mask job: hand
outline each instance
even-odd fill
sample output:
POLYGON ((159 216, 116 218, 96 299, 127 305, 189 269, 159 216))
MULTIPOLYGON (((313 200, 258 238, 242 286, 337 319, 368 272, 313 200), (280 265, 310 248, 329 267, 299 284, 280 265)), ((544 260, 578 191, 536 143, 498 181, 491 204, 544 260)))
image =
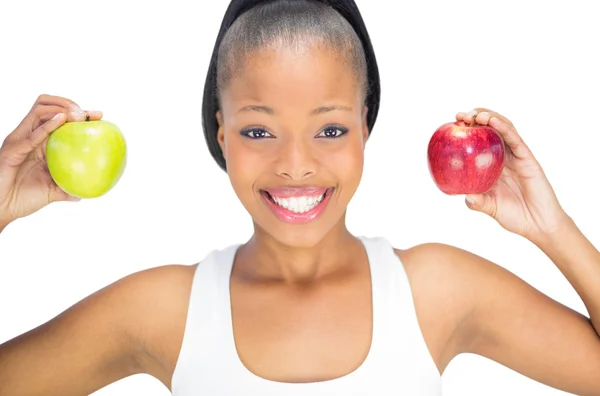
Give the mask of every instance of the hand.
POLYGON ((502 115, 484 108, 478 108, 468 113, 457 113, 456 119, 470 124, 474 121, 478 124, 491 126, 499 133, 505 143, 506 151, 504 168, 498 181, 494 187, 486 193, 481 195, 466 195, 466 203, 469 208, 490 215, 505 229, 531 240, 538 240, 557 231, 568 219, 541 167, 510 121, 502 115))
POLYGON ((90 112, 82 111, 78 105, 72 101, 61 97, 46 95, 41 95, 36 101, 28 114, 13 132, 8 135, 0 148, 0 227, 4 226, 18 218, 24 217, 37 211, 50 203, 57 201, 77 201, 78 199, 61 190, 55 183, 49 173, 45 158, 46 144, 50 133, 66 122, 93 120, 99 120, 102 116, 101 112, 90 112))

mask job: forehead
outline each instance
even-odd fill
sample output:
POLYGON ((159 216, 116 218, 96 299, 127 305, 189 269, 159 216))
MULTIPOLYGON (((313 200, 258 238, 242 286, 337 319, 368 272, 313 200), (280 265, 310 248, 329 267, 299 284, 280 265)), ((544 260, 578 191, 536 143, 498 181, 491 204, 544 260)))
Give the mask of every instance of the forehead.
POLYGON ((258 101, 283 106, 287 104, 299 106, 312 105, 316 102, 328 101, 345 102, 353 106, 359 96, 359 82, 353 69, 349 62, 333 50, 312 46, 311 47, 288 49, 283 48, 265 49, 249 54, 236 72, 223 93, 223 99, 233 105, 248 101, 258 101))

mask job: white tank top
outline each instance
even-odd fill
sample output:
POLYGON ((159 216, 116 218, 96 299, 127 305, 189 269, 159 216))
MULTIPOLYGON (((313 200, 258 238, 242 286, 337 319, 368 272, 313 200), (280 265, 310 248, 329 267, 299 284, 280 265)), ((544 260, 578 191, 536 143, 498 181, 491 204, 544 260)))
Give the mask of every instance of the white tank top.
POLYGON ((363 364, 353 372, 339 378, 326 381, 309 383, 286 383, 273 381, 262 378, 249 371, 239 358, 234 341, 230 303, 230 276, 236 251, 239 244, 211 252, 197 267, 194 276, 183 342, 172 379, 172 395, 177 396, 221 396, 250 395, 273 396, 314 396, 357 395, 380 396, 395 395, 426 396, 441 395, 441 377, 425 343, 418 323, 411 290, 404 267, 386 239, 360 237, 368 256, 371 273, 373 304, 373 331, 371 348, 363 364))

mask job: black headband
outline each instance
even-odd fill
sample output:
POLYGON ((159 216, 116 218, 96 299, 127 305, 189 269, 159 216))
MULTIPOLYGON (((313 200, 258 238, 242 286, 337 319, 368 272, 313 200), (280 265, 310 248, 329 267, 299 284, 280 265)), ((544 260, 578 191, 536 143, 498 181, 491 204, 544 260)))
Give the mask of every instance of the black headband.
MULTIPOLYGON (((202 124, 206 141, 211 154, 219 166, 226 171, 226 163, 217 140, 218 123, 216 117, 219 106, 217 94, 217 66, 218 50, 225 34, 238 17, 256 5, 275 0, 232 0, 225 13, 215 45, 208 70, 204 89, 202 109, 202 124)), ((318 0, 319 2, 330 6, 343 16, 354 29, 362 43, 366 57, 367 67, 368 91, 366 102, 368 107, 367 124, 370 134, 374 126, 378 114, 380 99, 380 82, 378 66, 372 44, 362 17, 354 0, 318 0)))

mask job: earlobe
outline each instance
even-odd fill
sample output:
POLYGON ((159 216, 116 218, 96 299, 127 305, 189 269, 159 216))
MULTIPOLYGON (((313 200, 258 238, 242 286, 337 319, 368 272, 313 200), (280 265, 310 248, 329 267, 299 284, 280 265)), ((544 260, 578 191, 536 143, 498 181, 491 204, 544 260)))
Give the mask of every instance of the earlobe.
POLYGON ((223 153, 225 152, 224 147, 224 131, 222 115, 221 111, 216 112, 216 118, 218 123, 217 138, 218 143, 223 153))

